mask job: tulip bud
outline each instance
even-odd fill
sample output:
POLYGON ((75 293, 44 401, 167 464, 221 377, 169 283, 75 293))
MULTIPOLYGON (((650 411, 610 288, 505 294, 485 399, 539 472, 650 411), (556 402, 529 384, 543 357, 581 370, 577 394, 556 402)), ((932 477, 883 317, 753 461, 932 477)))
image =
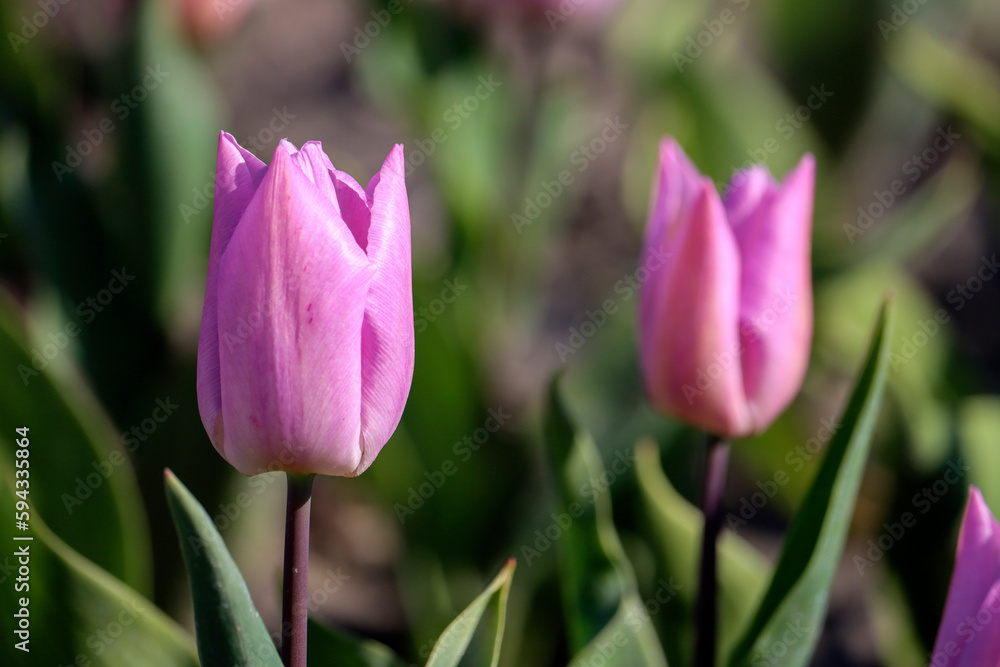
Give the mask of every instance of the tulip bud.
POLYGON ((985 502, 978 488, 971 487, 959 537, 953 574, 942 620, 929 664, 934 667, 977 667, 1000 664, 1000 526, 985 502))
POLYGON ((807 154, 780 185, 762 165, 735 174, 723 200, 709 179, 701 175, 672 138, 662 142, 643 248, 642 268, 649 272, 640 292, 639 325, 641 364, 650 401, 659 409, 718 436, 738 439, 764 430, 789 404, 804 380, 812 337, 812 298, 810 256, 811 224, 814 186, 814 160, 807 154))
POLYGON ((308 142, 299 150, 282 140, 269 167, 237 144, 233 137, 223 132, 219 142, 213 227, 198 357, 198 404, 203 423, 217 451, 246 476, 274 470, 305 474, 356 476, 369 466, 398 424, 411 384, 414 363, 409 212, 404 182, 403 146, 396 146, 366 188, 334 168, 318 142, 308 142))

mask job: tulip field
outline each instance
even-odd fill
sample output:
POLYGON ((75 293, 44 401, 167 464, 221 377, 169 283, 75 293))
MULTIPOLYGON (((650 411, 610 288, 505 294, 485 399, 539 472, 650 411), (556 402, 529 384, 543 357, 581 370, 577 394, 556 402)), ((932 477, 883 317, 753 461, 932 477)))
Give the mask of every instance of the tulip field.
POLYGON ((0 7, 0 430, 0 664, 57 667, 912 667, 1000 667, 1000 211, 1000 6, 986 0, 810 3, 803 0, 349 0, 11 0, 0 7))

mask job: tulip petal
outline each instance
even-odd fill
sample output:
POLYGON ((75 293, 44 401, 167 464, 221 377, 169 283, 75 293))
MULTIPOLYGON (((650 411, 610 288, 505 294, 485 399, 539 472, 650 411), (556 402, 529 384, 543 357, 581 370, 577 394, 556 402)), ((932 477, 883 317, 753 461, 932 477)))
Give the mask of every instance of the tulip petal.
POLYGON ((344 172, 333 170, 333 176, 340 208, 344 219, 353 234, 360 248, 367 252, 369 231, 371 223, 371 202, 363 188, 349 175, 344 172))
POLYGON ((222 132, 219 139, 215 188, 214 213, 202 322, 199 338, 197 369, 197 390, 199 410, 205 428, 214 446, 222 453, 222 440, 216 434, 217 420, 222 408, 221 387, 219 368, 219 344, 217 318, 217 292, 219 263, 241 218, 266 172, 266 165, 249 152, 242 148, 230 134, 222 132))
POLYGON ((742 361, 744 389, 755 431, 764 429, 788 406, 800 387, 807 369, 812 335, 811 236, 815 168, 813 158, 807 154, 781 187, 777 187, 762 168, 748 170, 727 195, 727 211, 742 261, 739 332, 743 350, 742 361))
POLYGON ((395 145, 378 173, 373 177, 366 191, 371 207, 371 224, 368 236, 367 255, 376 272, 369 291, 362 334, 362 393, 361 420, 363 453, 360 463, 354 474, 360 474, 370 465, 398 425, 410 388, 414 364, 414 331, 412 299, 410 223, 404 176, 403 146, 395 145))
POLYGON ((350 475, 361 462, 361 367, 360 358, 362 321, 373 269, 340 216, 335 204, 294 164, 291 144, 282 143, 223 256, 219 272, 219 327, 225 457, 244 474, 255 474, 271 467, 291 472, 350 475))
POLYGON ((1000 664, 1000 629, 989 624, 979 632, 967 619, 976 617, 980 609, 988 608, 991 620, 997 618, 995 611, 1000 603, 1000 526, 985 502, 978 488, 970 487, 969 498, 962 524, 948 597, 935 645, 934 656, 948 656, 947 667, 959 667, 1000 664))
POLYGON ((674 252, 661 270, 653 272, 644 290, 644 306, 641 310, 640 334, 647 389, 655 405, 719 436, 740 437, 749 430, 750 421, 743 394, 738 335, 740 258, 720 200, 711 181, 703 179, 691 211, 679 217, 688 223, 675 225, 679 234, 672 244, 674 252))
MULTIPOLYGON (((662 298, 661 290, 664 280, 691 221, 690 211, 701 193, 701 177, 694 166, 673 138, 668 137, 661 142, 658 167, 653 188, 640 265, 651 273, 646 281, 649 285, 640 292, 640 320, 648 320, 642 328, 656 330, 662 323, 651 314, 661 312, 657 303, 662 298)), ((643 336, 642 341, 653 343, 653 336, 643 336)), ((650 351, 643 349, 643 358, 649 358, 650 351)))
POLYGON ((674 247, 683 235, 683 227, 688 220, 687 215, 701 192, 701 175, 674 139, 669 137, 661 141, 656 183, 652 192, 649 219, 646 227, 644 247, 661 247, 665 253, 672 254, 674 247))
POLYGON ((307 141, 297 152, 292 144, 286 140, 281 140, 292 157, 292 162, 314 183, 324 196, 330 200, 339 208, 332 173, 334 169, 332 163, 322 148, 321 141, 307 141))

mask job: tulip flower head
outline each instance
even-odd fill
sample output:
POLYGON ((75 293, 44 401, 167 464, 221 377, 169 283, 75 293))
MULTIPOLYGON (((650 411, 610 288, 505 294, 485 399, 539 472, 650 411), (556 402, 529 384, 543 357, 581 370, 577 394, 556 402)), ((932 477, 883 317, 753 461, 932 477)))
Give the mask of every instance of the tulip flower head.
POLYGON ((414 362, 409 212, 405 187, 402 145, 395 147, 365 189, 346 173, 336 170, 318 142, 308 142, 299 150, 282 140, 269 166, 238 145, 231 135, 222 132, 219 143, 213 227, 198 357, 198 402, 203 424, 218 452, 245 475, 276 470, 304 474, 355 476, 367 469, 398 424, 410 387, 414 362))
POLYGON ((723 199, 709 178, 702 176, 671 137, 662 141, 643 247, 642 265, 649 273, 640 291, 639 324, 641 364, 649 399, 659 409, 718 436, 728 438, 744 437, 764 430, 785 409, 799 389, 807 368, 813 325, 810 249, 815 170, 813 158, 807 154, 781 184, 776 182, 765 167, 756 165, 734 175, 723 199))
POLYGON ((1000 525, 986 504, 978 488, 971 487, 959 537, 953 574, 942 620, 930 661, 931 667, 994 667, 1000 664, 1000 525))

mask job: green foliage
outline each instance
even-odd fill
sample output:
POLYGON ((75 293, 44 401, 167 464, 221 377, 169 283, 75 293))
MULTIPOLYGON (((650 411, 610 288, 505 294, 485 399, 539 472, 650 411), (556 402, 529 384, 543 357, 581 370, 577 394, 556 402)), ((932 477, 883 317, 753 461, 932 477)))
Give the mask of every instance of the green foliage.
POLYGON ((667 663, 647 610, 639 594, 634 571, 626 556, 613 523, 609 481, 619 477, 635 463, 631 452, 621 453, 607 469, 603 466, 599 452, 588 435, 576 433, 558 397, 557 383, 553 383, 545 429, 545 442, 550 452, 557 490, 556 510, 547 529, 553 528, 560 561, 560 576, 571 651, 574 655, 572 665, 590 665, 600 655, 611 665, 665 667, 667 663))
POLYGON ((888 374, 893 321, 891 303, 887 303, 879 318, 869 353, 840 422, 840 428, 829 445, 827 453, 813 483, 788 532, 783 549, 769 586, 751 623, 733 651, 728 664, 738 667, 779 656, 783 665, 807 665, 820 635, 826 611, 830 587, 837 569, 864 471, 888 374))
POLYGON ((198 650, 203 663, 214 665, 255 664, 280 667, 281 662, 274 644, 254 605, 242 576, 208 513, 169 469, 165 475, 166 490, 189 576, 194 607, 198 650))

